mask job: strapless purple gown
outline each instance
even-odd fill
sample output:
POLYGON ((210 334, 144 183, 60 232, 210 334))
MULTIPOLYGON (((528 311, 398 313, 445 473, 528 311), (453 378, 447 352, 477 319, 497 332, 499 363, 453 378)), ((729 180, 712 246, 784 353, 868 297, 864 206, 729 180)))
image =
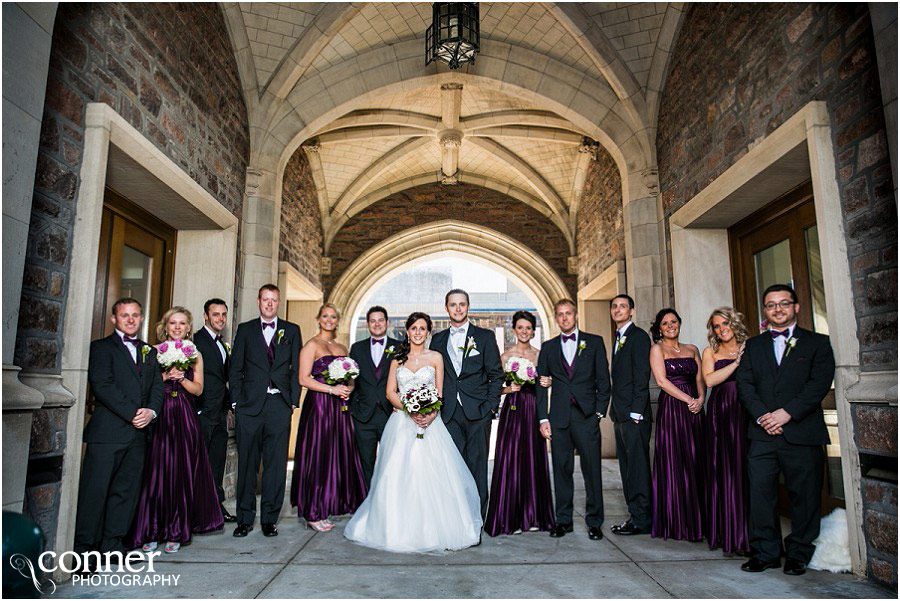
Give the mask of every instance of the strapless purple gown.
MULTIPOLYGON (((139 501, 128 542, 131 549, 152 541, 189 543, 193 533, 205 533, 220 529, 225 525, 194 404, 194 396, 185 391, 179 382, 165 381, 164 386, 165 393, 163 407, 152 426, 139 501)), ((184 376, 193 381, 193 370, 189 369, 184 376)))
MULTIPOLYGON (((659 397, 656 428, 654 466, 652 478, 653 502, 652 536, 668 539, 699 541, 703 539, 705 504, 704 420, 702 413, 692 414, 686 404, 661 390, 659 397)), ((697 398, 696 380, 698 366, 693 358, 665 359, 666 375, 670 382, 681 390, 697 398)))
POLYGON ((500 414, 490 495, 490 501, 484 528, 485 532, 491 536, 511 534, 518 529, 525 531, 530 529, 549 530, 555 526, 553 506, 551 494, 546 441, 540 434, 536 410, 536 398, 534 385, 526 385, 518 392, 507 395, 500 414))
MULTIPOLYGON (((748 444, 747 440, 748 416, 738 398, 736 381, 733 373, 727 380, 711 388, 706 410, 707 459, 708 463, 707 477, 708 485, 707 523, 706 532, 710 548, 722 548, 725 553, 749 552, 748 517, 749 493, 746 468, 748 444)), ((732 359, 720 359, 715 362, 714 369, 719 370, 733 363, 732 359)))
MULTIPOLYGON (((353 422, 350 411, 341 411, 343 401, 337 396, 308 390, 303 405, 299 421, 291 489, 291 501, 298 511, 298 515, 309 521, 318 521, 332 516, 353 513, 366 497, 367 491, 356 442, 353 422)), ((323 356, 314 362, 312 372, 316 380, 324 383, 324 377, 316 374, 325 370, 334 356, 323 356)))

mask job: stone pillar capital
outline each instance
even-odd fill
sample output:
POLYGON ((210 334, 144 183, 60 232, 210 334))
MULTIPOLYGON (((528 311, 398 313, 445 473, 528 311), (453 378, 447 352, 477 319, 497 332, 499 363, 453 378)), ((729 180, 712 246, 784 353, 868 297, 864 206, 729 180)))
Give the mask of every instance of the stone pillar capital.
POLYGON ((597 160, 598 152, 600 147, 599 142, 585 136, 582 140, 578 148, 579 153, 590 155, 590 160, 597 160))
POLYGON ((263 174, 260 170, 249 168, 246 171, 245 194, 248 196, 256 196, 259 191, 261 181, 263 174))
POLYGON ((659 195, 659 184, 658 169, 655 165, 646 169, 641 172, 641 182, 645 189, 646 195, 649 196, 655 197, 659 195))
POLYGON ((442 91, 445 90, 463 90, 463 84, 459 83, 447 83, 441 85, 440 88, 442 91))

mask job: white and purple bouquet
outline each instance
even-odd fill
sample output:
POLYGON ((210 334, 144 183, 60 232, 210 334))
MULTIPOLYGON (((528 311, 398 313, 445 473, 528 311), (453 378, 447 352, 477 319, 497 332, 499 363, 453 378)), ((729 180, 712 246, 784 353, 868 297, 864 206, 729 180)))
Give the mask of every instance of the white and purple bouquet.
MULTIPOLYGON (((404 411, 410 415, 417 414, 425 415, 431 413, 440 409, 442 402, 437 390, 434 386, 429 384, 410 388, 404 394, 401 399, 401 403, 404 411)), ((424 439, 425 429, 420 427, 417 430, 416 439, 424 439)))
MULTIPOLYGON (((329 385, 333 385, 346 384, 355 379, 359 376, 359 366, 351 357, 337 357, 332 360, 321 374, 329 385)), ((347 401, 342 398, 341 411, 344 412, 348 410, 347 401)))
MULTIPOLYGON (((521 385, 528 384, 534 384, 537 378, 537 369, 533 362, 524 358, 514 357, 510 357, 507 361, 504 367, 505 377, 507 381, 521 385)), ((510 411, 515 411, 516 407, 514 403, 510 405, 510 411)))
MULTIPOLYGON (((189 341, 177 340, 162 342, 158 347, 157 362, 165 372, 173 367, 182 370, 186 370, 195 364, 199 353, 196 347, 189 341)), ((177 396, 177 391, 173 390, 170 394, 174 397, 177 396)))

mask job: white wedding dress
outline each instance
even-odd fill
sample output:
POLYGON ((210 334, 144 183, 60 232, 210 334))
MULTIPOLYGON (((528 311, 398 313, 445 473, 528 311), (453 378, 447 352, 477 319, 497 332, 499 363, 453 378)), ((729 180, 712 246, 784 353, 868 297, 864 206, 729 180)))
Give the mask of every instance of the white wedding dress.
MULTIPOLYGON (((369 493, 346 527, 344 534, 349 540, 369 547, 400 553, 424 553, 463 549, 478 543, 482 526, 479 495, 473 478, 443 422, 439 416, 428 426, 422 439, 416 437, 418 426, 405 412, 395 411, 388 420, 382 436, 369 493)), ((396 372, 401 395, 412 386, 435 385, 435 369, 428 365, 415 372, 401 365, 396 372)))

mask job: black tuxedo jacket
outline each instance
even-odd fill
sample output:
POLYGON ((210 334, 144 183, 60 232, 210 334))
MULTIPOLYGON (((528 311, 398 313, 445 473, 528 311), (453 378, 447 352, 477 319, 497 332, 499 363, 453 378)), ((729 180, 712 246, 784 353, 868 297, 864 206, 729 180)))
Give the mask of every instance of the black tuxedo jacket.
POLYGON ((141 363, 140 373, 132 358, 130 352, 118 334, 114 332, 110 336, 91 342, 88 371, 88 379, 95 398, 95 410, 85 430, 83 440, 87 443, 129 443, 137 436, 146 436, 150 427, 137 429, 131 423, 138 409, 147 407, 159 414, 163 405, 164 387, 155 349, 145 343, 140 344, 149 348, 145 357, 139 346, 136 357, 141 363))
POLYGON ((401 341, 386 336, 384 353, 381 362, 380 378, 375 377, 376 367, 373 363, 371 356, 371 337, 355 342, 351 347, 349 355, 359 365, 360 373, 350 397, 349 405, 352 416, 359 421, 367 423, 378 408, 379 400, 384 411, 390 414, 392 405, 385 395, 390 363, 393 355, 388 355, 387 351, 393 346, 395 353, 400 350, 401 341))
POLYGON ((768 332, 749 339, 735 376, 741 402, 752 418, 749 428, 749 438, 757 440, 773 440, 762 427, 755 423, 763 414, 782 408, 791 416, 791 420, 783 426, 783 437, 792 444, 816 446, 829 443, 821 403, 830 388, 834 377, 835 363, 829 337, 796 327, 793 334, 797 341, 795 348, 783 357, 780 366, 775 360, 774 341, 768 332))
MULTIPOLYGON (((630 420, 630 413, 642 414, 644 420, 652 420, 649 389, 650 371, 649 355, 651 344, 650 338, 646 332, 632 323, 624 333, 625 341, 621 349, 613 354, 610 370, 612 382, 611 418, 618 423, 630 420)), ((612 342, 614 349, 616 343, 612 342)))
POLYGON ((444 370, 442 416, 444 422, 449 422, 459 404, 457 395, 462 403, 462 408, 467 419, 476 420, 483 418, 499 407, 504 374, 500 359, 500 353, 493 332, 470 323, 467 331, 466 346, 470 337, 474 338, 477 354, 470 351, 464 354, 461 371, 458 377, 447 349, 449 329, 439 332, 433 336, 430 349, 440 352, 444 359, 444 370))
MULTIPOLYGON (((565 368, 560 335, 543 343, 538 360, 538 374, 543 375, 550 375, 553 379, 549 413, 549 420, 553 426, 568 427, 573 397, 584 417, 598 413, 606 415, 610 398, 610 379, 604 343, 601 336, 579 331, 578 344, 585 343, 585 349, 576 352, 572 378, 568 377, 565 368)), ((547 388, 537 385, 537 414, 539 420, 548 418, 547 403, 547 388)))
POLYGON ((300 392, 299 377, 299 354, 302 344, 300 328, 295 324, 279 318, 277 322, 276 332, 272 340, 274 345, 274 360, 272 366, 268 364, 265 339, 262 331, 261 320, 257 317, 239 325, 233 344, 229 368, 230 391, 236 414, 258 415, 262 409, 270 383, 280 391, 280 396, 289 407, 298 406, 300 392), (285 331, 279 342, 278 331, 285 331))
POLYGON ((199 417, 213 423, 218 423, 219 419, 231 408, 231 401, 229 391, 227 387, 230 358, 226 351, 226 358, 223 363, 221 350, 205 327, 195 332, 193 339, 196 346, 203 358, 203 393, 195 398, 195 402, 199 417))

